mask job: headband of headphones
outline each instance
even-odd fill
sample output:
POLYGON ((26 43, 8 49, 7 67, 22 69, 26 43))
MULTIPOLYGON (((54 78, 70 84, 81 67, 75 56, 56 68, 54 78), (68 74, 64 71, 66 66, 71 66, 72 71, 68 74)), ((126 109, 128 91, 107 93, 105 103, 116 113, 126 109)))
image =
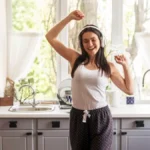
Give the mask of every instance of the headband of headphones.
POLYGON ((87 25, 84 27, 83 28, 80 32, 81 33, 84 29, 88 28, 92 28, 96 29, 100 32, 101 32, 98 27, 91 25, 87 25))

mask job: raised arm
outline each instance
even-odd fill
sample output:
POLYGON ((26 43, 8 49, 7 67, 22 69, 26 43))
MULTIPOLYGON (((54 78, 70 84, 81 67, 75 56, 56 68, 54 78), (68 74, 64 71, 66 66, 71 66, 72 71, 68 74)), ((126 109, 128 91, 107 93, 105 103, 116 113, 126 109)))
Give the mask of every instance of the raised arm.
POLYGON ((57 52, 71 63, 73 63, 71 62, 75 60, 73 59, 76 59, 79 55, 76 51, 72 49, 67 47, 58 40, 57 38, 59 34, 66 25, 72 20, 81 20, 84 16, 84 14, 80 11, 76 10, 72 12, 66 17, 57 24, 51 29, 49 31, 46 35, 46 38, 50 44, 56 51, 57 52))
POLYGON ((122 65, 124 72, 124 76, 123 78, 117 69, 114 64, 110 63, 111 71, 111 75, 110 77, 113 82, 118 88, 124 92, 129 95, 132 95, 134 91, 133 84, 133 80, 130 73, 128 64, 125 56, 123 55, 117 55, 119 56, 115 56, 115 60, 118 64, 122 65))

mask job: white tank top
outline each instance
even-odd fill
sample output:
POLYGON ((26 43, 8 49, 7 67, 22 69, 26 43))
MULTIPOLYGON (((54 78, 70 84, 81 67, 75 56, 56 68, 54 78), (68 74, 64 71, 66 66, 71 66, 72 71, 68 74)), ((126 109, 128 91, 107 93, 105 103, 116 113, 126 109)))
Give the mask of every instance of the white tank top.
POLYGON ((108 78, 104 72, 102 75, 102 71, 97 69, 98 70, 91 70, 87 69, 83 64, 79 66, 78 67, 75 72, 72 81, 72 96, 73 102, 72 106, 75 108, 83 110, 90 110, 100 108, 106 106, 107 106, 106 95, 105 93, 106 87, 108 84, 108 78))

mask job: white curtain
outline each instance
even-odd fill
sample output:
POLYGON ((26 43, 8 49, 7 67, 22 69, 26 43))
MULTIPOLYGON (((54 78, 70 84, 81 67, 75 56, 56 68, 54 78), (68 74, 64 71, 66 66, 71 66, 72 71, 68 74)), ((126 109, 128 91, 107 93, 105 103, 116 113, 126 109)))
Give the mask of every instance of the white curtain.
POLYGON ((7 30, 6 17, 6 0, 0 0, 0 11, 1 9, 0 14, 0 97, 3 97, 4 95, 4 90, 6 82, 7 65, 6 57, 7 55, 7 33, 6 28, 7 30))
POLYGON ((1 9, 0 18, 0 97, 4 97, 4 93, 6 85, 6 79, 7 77, 15 81, 21 78, 25 77, 29 70, 36 56, 36 53, 40 46, 42 34, 33 32, 27 33, 19 32, 21 33, 8 33, 7 30, 7 26, 6 22, 7 18, 6 9, 6 0, 0 0, 0 11, 1 9), (8 34, 8 38, 7 36, 8 34))
POLYGON ((22 32, 18 33, 9 33, 8 36, 8 58, 7 56, 8 62, 8 72, 7 76, 14 81, 15 81, 21 78, 24 78, 27 74, 28 73, 31 66, 36 56, 37 49, 38 50, 39 50, 41 41, 42 34, 33 32, 27 33, 29 32, 22 32))
POLYGON ((140 54, 144 59, 142 60, 146 60, 145 61, 148 67, 149 65, 150 67, 150 58, 149 60, 150 56, 150 33, 144 32, 137 32, 135 35, 136 45, 138 50, 140 54))

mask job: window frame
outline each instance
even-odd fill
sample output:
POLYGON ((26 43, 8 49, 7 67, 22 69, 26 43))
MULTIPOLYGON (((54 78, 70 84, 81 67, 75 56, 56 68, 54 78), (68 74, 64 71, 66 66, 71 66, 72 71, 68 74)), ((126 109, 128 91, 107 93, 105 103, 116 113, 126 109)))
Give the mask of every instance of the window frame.
MULTIPOLYGON (((69 73, 68 66, 68 61, 66 60, 58 54, 57 55, 57 61, 59 65, 57 65, 57 73, 58 71, 57 78, 57 87, 59 86, 60 82, 68 77, 68 71, 69 73)), ((60 19, 61 20, 66 16, 68 15, 68 0, 64 1, 61 0, 57 0, 56 9, 57 13, 56 14, 57 21, 58 23, 60 19)), ((59 38, 62 42, 63 43, 67 46, 68 46, 68 26, 64 28, 61 33, 60 32, 59 38)))

